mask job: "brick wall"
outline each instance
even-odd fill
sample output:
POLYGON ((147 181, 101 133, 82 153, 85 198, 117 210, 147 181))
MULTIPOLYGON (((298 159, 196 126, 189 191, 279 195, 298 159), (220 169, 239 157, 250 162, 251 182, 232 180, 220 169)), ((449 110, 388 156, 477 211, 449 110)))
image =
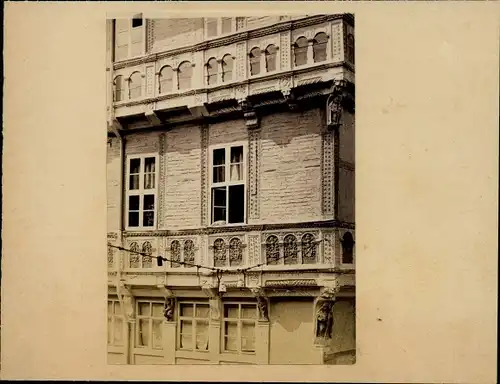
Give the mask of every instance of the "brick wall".
POLYGON ((166 176, 164 189, 165 191, 165 209, 164 213, 165 223, 165 227, 171 229, 195 227, 200 225, 201 217, 201 145, 200 126, 192 126, 190 127, 180 127, 167 132, 166 135, 166 150, 165 154, 166 176))
POLYGON ((248 141, 248 130, 243 119, 239 120, 223 121, 209 126, 209 146, 214 145, 229 144, 233 142, 248 141))
POLYGON ((304 220, 316 220, 321 219, 321 128, 323 123, 319 109, 315 109, 299 113, 283 113, 267 116, 262 119, 261 129, 260 202, 260 220, 268 223, 293 222, 304 220))
POLYGON ((121 211, 119 204, 120 204, 120 195, 121 191, 120 180, 120 172, 121 168, 120 163, 120 144, 119 139, 115 138, 109 140, 107 150, 107 231, 110 232, 119 230, 120 223, 119 223, 121 211))
POLYGON ((152 49, 154 52, 168 49, 174 49, 186 45, 196 44, 202 41, 203 37, 203 18, 175 18, 173 19, 154 19, 153 25, 154 39, 152 49))

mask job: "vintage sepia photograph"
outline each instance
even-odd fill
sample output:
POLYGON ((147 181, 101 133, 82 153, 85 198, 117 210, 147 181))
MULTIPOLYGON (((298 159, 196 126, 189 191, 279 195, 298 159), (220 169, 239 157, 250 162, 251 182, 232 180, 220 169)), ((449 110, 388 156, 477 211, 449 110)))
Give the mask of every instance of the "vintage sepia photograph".
POLYGON ((108 364, 285 364, 338 365, 356 363, 355 222, 355 52, 354 15, 349 13, 299 16, 167 18, 138 13, 117 17, 108 14, 106 31, 107 131, 107 356, 108 364))

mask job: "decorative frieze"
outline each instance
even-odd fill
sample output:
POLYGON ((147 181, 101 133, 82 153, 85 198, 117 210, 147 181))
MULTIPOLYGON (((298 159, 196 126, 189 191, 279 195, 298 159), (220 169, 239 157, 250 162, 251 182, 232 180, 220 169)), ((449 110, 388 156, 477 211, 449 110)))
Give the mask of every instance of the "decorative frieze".
POLYGON ((261 263, 260 254, 261 254, 260 249, 260 235, 249 235, 248 238, 249 247, 248 248, 248 262, 249 266, 256 265, 261 263))
POLYGON ((236 45, 236 78, 239 80, 245 79, 247 77, 246 72, 247 55, 246 54, 246 42, 241 42, 236 45))
POLYGON ((146 67, 146 96, 149 97, 153 97, 154 95, 154 85, 155 75, 154 66, 152 65, 146 67))
POLYGON ((166 163, 165 148, 166 142, 165 144, 166 137, 165 133, 159 134, 159 185, 161 186, 159 189, 159 196, 158 219, 158 227, 163 228, 164 224, 165 210, 164 212, 165 206, 165 190, 164 185, 165 187, 166 163))
POLYGON ((332 215, 334 212, 334 140, 334 133, 328 130, 322 133, 322 159, 321 163, 322 177, 322 210, 323 215, 332 215))
POLYGON ((249 220, 259 219, 260 215, 259 191, 260 187, 260 165, 261 143, 261 134, 260 130, 251 130, 249 133, 249 182, 250 186, 249 207, 249 220))
POLYGON ((324 238, 323 245, 323 263, 326 264, 332 264, 333 266, 335 259, 335 235, 333 231, 326 231, 328 232, 323 232, 323 240, 324 238))
POLYGON ((201 136, 201 162, 200 166, 201 170, 201 225, 204 226, 208 225, 208 160, 208 138, 209 140, 208 131, 208 125, 202 125, 200 130, 201 136))
POLYGON ((291 51, 290 32, 288 31, 284 31, 286 32, 281 32, 280 37, 280 51, 279 49, 280 55, 280 69, 283 70, 289 70, 291 67, 291 51))
POLYGON ((331 42, 332 46, 332 60, 335 61, 340 61, 342 58, 342 26, 341 22, 337 22, 332 24, 331 42))

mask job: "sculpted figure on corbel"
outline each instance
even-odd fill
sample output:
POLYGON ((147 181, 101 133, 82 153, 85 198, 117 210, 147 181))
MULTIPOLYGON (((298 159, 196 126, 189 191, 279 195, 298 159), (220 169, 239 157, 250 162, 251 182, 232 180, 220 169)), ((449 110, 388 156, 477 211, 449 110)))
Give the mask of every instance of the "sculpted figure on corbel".
POLYGON ((263 289, 259 287, 255 288, 251 288, 251 291, 253 295, 256 299, 259 312, 259 321, 269 321, 268 310, 268 301, 266 297, 265 298, 265 293, 263 289))
POLYGON ((172 291, 163 285, 158 285, 158 287, 162 292, 165 299, 163 314, 166 320, 169 321, 173 321, 174 319, 174 313, 175 309, 176 299, 172 291))
POLYGON ((342 112, 345 110, 350 113, 354 113, 355 109, 355 94, 354 96, 355 89, 353 83, 343 80, 336 80, 333 84, 330 90, 330 94, 327 100, 327 124, 329 128, 336 128, 341 124, 342 112))
POLYGON ((243 98, 238 100, 238 103, 240 107, 243 112, 247 128, 252 129, 258 128, 259 126, 259 119, 256 112, 248 99, 249 98, 243 98))
POLYGON ((336 297, 340 287, 337 281, 334 281, 321 289, 320 295, 317 302, 316 323, 316 337, 324 339, 330 338, 332 333, 333 323, 333 308, 335 303, 336 297))
POLYGON ((297 107, 297 103, 295 97, 293 93, 290 89, 284 89, 281 91, 288 106, 290 110, 295 110, 297 107))

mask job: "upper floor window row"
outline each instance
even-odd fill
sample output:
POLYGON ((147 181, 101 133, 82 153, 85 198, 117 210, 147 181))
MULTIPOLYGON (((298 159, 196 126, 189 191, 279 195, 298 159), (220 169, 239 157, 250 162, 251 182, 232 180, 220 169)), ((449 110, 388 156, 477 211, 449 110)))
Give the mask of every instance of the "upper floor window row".
POLYGON ((113 23, 114 47, 114 61, 120 61, 143 55, 145 51, 145 22, 142 14, 138 14, 129 19, 115 19, 113 23))
POLYGON ((294 57, 294 61, 295 67, 302 66, 312 62, 316 63, 326 61, 327 59, 327 51, 328 35, 323 32, 319 32, 311 41, 302 36, 297 39, 293 45, 294 57))
POLYGON ((276 60, 278 49, 276 46, 271 44, 263 51, 258 47, 254 47, 249 53, 250 73, 252 75, 257 75, 264 72, 272 72, 276 70, 276 60))
MULTIPOLYGON (((193 66, 192 62, 184 61, 175 69, 168 65, 163 67, 162 68, 159 73, 159 90, 160 94, 171 92, 178 90, 182 91, 192 88, 193 66)), ((143 81, 144 75, 137 71, 126 78, 122 75, 116 76, 113 82, 113 100, 116 102, 123 101, 127 99, 131 100, 140 98, 143 94, 143 81)))
POLYGON ((213 85, 218 83, 219 81, 223 83, 228 82, 233 80, 234 57, 229 54, 225 54, 221 60, 217 60, 217 59, 213 57, 209 59, 206 65, 207 71, 206 76, 208 85, 213 85))
POLYGON ((205 18, 205 38, 213 38, 231 33, 236 31, 237 18, 231 17, 224 17, 220 18, 205 18))

